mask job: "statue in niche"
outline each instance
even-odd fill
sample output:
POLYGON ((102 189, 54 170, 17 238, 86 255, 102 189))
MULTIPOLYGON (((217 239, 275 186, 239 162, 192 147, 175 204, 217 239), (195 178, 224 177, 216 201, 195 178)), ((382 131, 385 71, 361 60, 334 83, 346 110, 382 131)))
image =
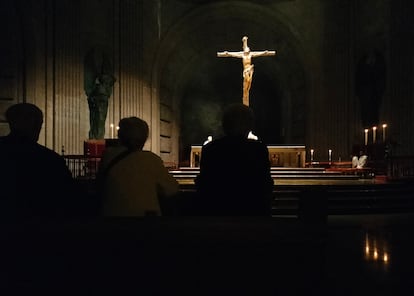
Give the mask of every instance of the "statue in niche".
POLYGON ((87 96, 90 118, 90 122, 89 139, 104 139, 105 131, 105 124, 108 107, 108 102, 113 90, 113 87, 116 80, 113 74, 113 69, 111 61, 108 55, 104 52, 95 48, 89 51, 85 57, 84 62, 84 89, 87 96))
POLYGON ((374 50, 362 56, 358 63, 356 73, 356 82, 355 86, 356 90, 356 94, 360 102, 362 123, 365 128, 370 128, 379 124, 379 110, 381 103, 382 96, 384 95, 386 83, 386 65, 384 56, 378 50, 374 50))

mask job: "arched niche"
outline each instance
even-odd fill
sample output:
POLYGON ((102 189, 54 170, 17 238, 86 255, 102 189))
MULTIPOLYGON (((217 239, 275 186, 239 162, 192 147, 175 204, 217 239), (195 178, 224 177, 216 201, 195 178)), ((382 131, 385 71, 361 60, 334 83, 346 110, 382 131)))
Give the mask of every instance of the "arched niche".
POLYGON ((255 132, 266 144, 303 144, 305 140, 306 102, 308 81, 304 63, 305 55, 298 41, 296 34, 277 12, 271 11, 264 6, 243 2, 221 2, 201 6, 190 13, 169 30, 161 42, 155 66, 153 78, 153 88, 157 89, 161 107, 166 106, 172 110, 176 122, 171 122, 172 127, 176 129, 174 142, 178 145, 179 162, 185 164, 188 159, 191 145, 202 144, 209 134, 215 137, 221 136, 220 118, 223 108, 229 103, 242 100, 242 64, 239 58, 218 58, 216 53, 223 50, 238 51, 242 49, 242 36, 248 36, 250 50, 276 50, 276 56, 253 58, 255 69, 250 95, 250 105, 254 110, 257 119, 255 132))

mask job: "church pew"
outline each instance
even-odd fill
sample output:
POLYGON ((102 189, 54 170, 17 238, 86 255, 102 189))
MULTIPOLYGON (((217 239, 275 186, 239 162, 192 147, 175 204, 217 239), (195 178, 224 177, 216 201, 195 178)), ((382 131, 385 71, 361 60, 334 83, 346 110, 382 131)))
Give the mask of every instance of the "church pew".
POLYGON ((1 264, 9 269, 9 282, 14 282, 18 292, 36 292, 52 290, 58 293, 115 291, 120 294, 129 289, 145 295, 179 295, 189 292, 193 295, 221 293, 259 295, 273 295, 291 292, 295 295, 317 290, 322 282, 327 234, 325 227, 305 224, 297 220, 250 217, 146 217, 142 218, 81 219, 60 222, 46 221, 22 221, 8 228, 1 238, 9 259, 1 264))

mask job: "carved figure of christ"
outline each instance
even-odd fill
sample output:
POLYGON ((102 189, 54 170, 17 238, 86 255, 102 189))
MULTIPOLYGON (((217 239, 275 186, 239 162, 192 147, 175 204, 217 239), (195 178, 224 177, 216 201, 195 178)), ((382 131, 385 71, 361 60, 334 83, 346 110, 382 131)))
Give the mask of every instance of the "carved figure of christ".
POLYGON ((217 52, 217 57, 233 57, 242 59, 243 67, 243 104, 249 106, 249 93, 251 85, 254 70, 254 66, 251 62, 253 57, 266 56, 275 56, 275 51, 268 50, 260 51, 251 51, 247 44, 248 37, 244 36, 242 39, 243 51, 234 52, 226 51, 221 52, 217 52))

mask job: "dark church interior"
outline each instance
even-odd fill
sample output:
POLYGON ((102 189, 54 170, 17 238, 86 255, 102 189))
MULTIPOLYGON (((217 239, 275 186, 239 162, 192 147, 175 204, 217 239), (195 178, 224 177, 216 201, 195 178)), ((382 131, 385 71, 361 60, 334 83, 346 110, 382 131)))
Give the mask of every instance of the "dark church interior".
MULTIPOLYGON (((120 295, 407 295, 413 291, 414 238, 411 234, 414 222, 414 1, 403 0, 65 0, 1 0, 0 8, 0 138, 11 132, 4 113, 16 103, 33 103, 42 110, 44 117, 38 143, 56 152, 64 158, 75 180, 86 193, 82 215, 69 219, 2 219, 0 285, 4 295, 69 295, 110 293, 120 295), (250 51, 275 51, 275 56, 253 56, 254 72, 249 93, 249 104, 255 115, 254 135, 268 147, 274 185, 271 217, 205 217, 194 212, 195 184, 203 143, 211 135, 213 140, 222 137, 221 115, 227 105, 243 100, 243 64, 240 58, 218 56, 218 52, 241 52, 243 36, 248 36, 250 51), (117 132, 119 120, 128 116, 138 116, 149 124, 149 137, 143 148, 157 154, 179 184, 181 194, 174 201, 162 202, 162 217, 101 217, 95 208, 97 168, 104 149, 118 145, 117 132), (104 118, 93 118, 89 97, 98 83, 108 87, 99 95, 106 98, 104 118), (363 168, 353 166, 351 160, 360 149, 368 155, 363 168), (94 119, 99 122, 99 128, 93 130, 94 119)), ((0 162, 0 194, 8 173, 0 162)), ((49 180, 43 180, 41 186, 53 187, 49 180)), ((6 151, 0 151, 1 160, 7 159, 6 151)))

